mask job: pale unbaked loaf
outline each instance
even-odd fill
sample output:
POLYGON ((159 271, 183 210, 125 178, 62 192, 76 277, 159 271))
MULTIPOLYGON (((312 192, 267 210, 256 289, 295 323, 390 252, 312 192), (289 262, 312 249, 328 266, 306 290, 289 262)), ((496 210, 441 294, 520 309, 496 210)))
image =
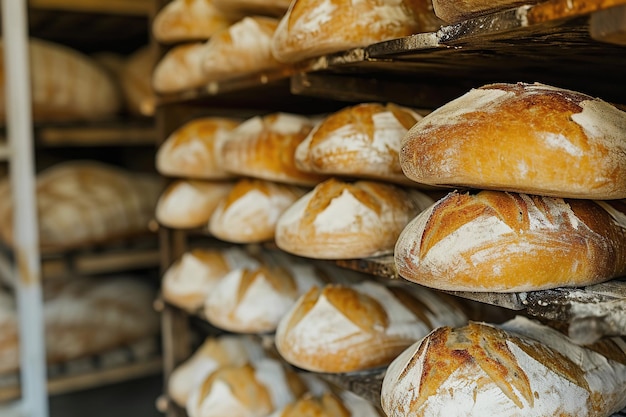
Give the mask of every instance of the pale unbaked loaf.
POLYGON ((398 239, 395 250, 395 262, 398 273, 408 280, 433 288, 455 291, 485 291, 506 292, 529 291, 565 286, 582 286, 602 282, 626 273, 626 206, 623 200, 608 201, 571 200, 494 191, 482 191, 476 194, 453 192, 419 215, 407 226, 398 239))
POLYGON ((202 70, 209 81, 221 81, 244 76, 262 71, 279 68, 283 65, 274 58, 270 50, 271 40, 278 23, 277 19, 266 17, 253 16, 242 19, 228 28, 214 35, 205 45, 202 60, 202 70))
POLYGON ((368 281, 352 285, 328 285, 322 289, 314 288, 304 295, 283 318, 278 325, 275 342, 279 352, 286 361, 298 367, 315 372, 349 372, 384 366, 388 364, 402 351, 436 327, 444 325, 463 325, 466 321, 465 314, 454 304, 426 289, 409 291, 406 287, 388 287, 368 281))
POLYGON ((152 22, 152 33, 154 37, 158 42, 167 43, 182 42, 200 40, 205 40, 218 31, 230 25, 233 21, 232 17, 228 16, 214 6, 213 0, 174 0, 170 2, 157 13, 152 22))
POLYGON ((239 124, 239 120, 222 117, 202 117, 186 122, 172 133, 159 148, 156 155, 156 168, 162 175, 175 177, 205 179, 225 179, 233 176, 222 168, 221 154, 223 145, 231 133, 239 124))
POLYGON ((167 382, 168 394, 173 401, 182 407, 186 406, 191 392, 199 386, 212 373, 222 367, 229 366, 241 367, 249 362, 253 363, 265 357, 263 347, 252 337, 225 335, 224 336, 212 337, 207 338, 197 350, 189 358, 174 369, 167 382))
MULTIPOLYGON (((160 190, 159 178, 130 172, 123 169, 94 161, 74 160, 55 165, 37 174, 36 183, 37 209, 40 247, 44 250, 61 250, 144 234, 148 232, 148 225, 152 218, 160 190)), ((13 204, 8 179, 0 182, 0 238, 9 245, 13 245, 13 204)))
POLYGON ((209 222, 209 230, 212 235, 222 240, 237 243, 254 243, 273 240, 278 219, 283 212, 305 193, 305 189, 299 187, 262 180, 254 179, 241 179, 235 185, 227 197, 223 199, 214 211, 209 222))
POLYGON ((163 276, 162 287, 163 298, 170 303, 191 312, 196 312, 201 309, 209 293, 220 281, 226 275, 232 270, 240 268, 256 268, 260 263, 259 259, 236 247, 225 249, 194 249, 186 253, 169 267, 163 276))
POLYGON ((545 85, 519 83, 515 84, 494 84, 475 89, 441 107, 423 118, 408 132, 403 140, 400 161, 406 176, 418 182, 434 185, 461 186, 573 198, 598 199, 626 199, 626 113, 599 99, 580 93, 545 85))
POLYGON ((204 226, 209 220, 215 208, 221 199, 228 195, 233 186, 232 182, 226 182, 191 180, 177 180, 170 184, 161 195, 157 203, 155 216, 157 221, 161 224, 168 227, 186 229, 204 226))
POLYGON ((280 216, 276 229, 276 244, 287 252, 306 257, 324 259, 345 259, 366 257, 391 253, 399 234, 411 219, 434 202, 430 197, 416 190, 404 190, 394 185, 368 181, 349 183, 333 179, 324 182, 298 200, 280 216))
POLYGON ((297 167, 304 171, 332 175, 338 175, 356 178, 369 178, 406 184, 412 182, 403 173, 399 160, 399 153, 403 136, 422 116, 408 108, 392 104, 365 103, 345 108, 327 117, 314 127, 307 137, 298 147, 295 154, 297 167))
POLYGON ((274 113, 269 115, 252 117, 237 127, 226 142, 223 148, 222 156, 225 169, 239 175, 279 182, 302 185, 314 185, 322 181, 326 177, 301 171, 296 167, 294 154, 297 147, 305 138, 313 127, 314 123, 309 117, 285 113, 274 113))
POLYGON ((520 5, 532 4, 540 2, 542 0, 432 0, 434 11, 439 18, 448 23, 456 23, 460 21, 481 15, 492 13, 501 10, 514 7, 520 5))
POLYGON ((191 89, 202 87, 208 82, 207 78, 202 70, 202 59, 204 48, 204 43, 200 42, 195 42, 191 43, 186 43, 175 46, 166 53, 155 66, 152 76, 152 85, 155 92, 162 94, 167 94, 176 93, 191 89))
POLYGON ((409 35, 416 33, 433 31, 439 28, 441 22, 434 14, 431 1, 423 0, 364 0, 360 1, 346 0, 294 0, 277 28, 272 44, 272 51, 277 59, 284 62, 294 62, 313 57, 409 35))
POLYGON ((453 329, 446 327, 439 328, 404 352, 389 366, 383 382, 381 400, 383 409, 389 417, 411 417, 441 415, 449 416, 540 417, 607 417, 626 406, 626 341, 622 338, 604 339, 599 345, 582 347, 555 330, 520 316, 500 326, 472 322, 466 327, 453 329))

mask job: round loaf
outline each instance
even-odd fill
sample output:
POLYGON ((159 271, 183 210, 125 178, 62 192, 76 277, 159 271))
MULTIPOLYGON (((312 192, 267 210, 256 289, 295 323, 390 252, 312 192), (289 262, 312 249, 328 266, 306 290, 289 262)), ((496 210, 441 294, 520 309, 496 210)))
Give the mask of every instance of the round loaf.
POLYGON ((599 99, 580 93, 540 84, 519 84, 494 84, 475 89, 441 107, 423 118, 404 136, 400 158, 402 168, 407 176, 417 182, 443 186, 463 186, 562 197, 592 199, 622 199, 626 197, 626 113, 599 99))
POLYGON ((519 316, 513 320, 498 326, 481 323, 471 323, 465 327, 452 329, 448 327, 440 327, 401 354, 388 368, 383 381, 381 399, 383 409, 388 417, 413 417, 434 415, 480 417, 512 417, 516 416, 541 417, 561 416, 566 417, 608 417, 626 406, 626 343, 623 338, 606 339, 601 346, 582 347, 552 328, 519 316))
POLYGON ((448 23, 454 23, 474 17, 521 5, 531 4, 540 2, 542 0, 432 0, 434 11, 439 18, 448 23))
POLYGON ((566 286, 582 286, 602 282, 626 273, 626 205, 624 201, 565 200, 556 198, 494 191, 482 191, 475 195, 453 192, 416 217, 401 234, 395 247, 395 262, 398 273, 406 279, 433 288, 454 291, 483 291, 506 292, 529 291, 566 286))
POLYGON ((119 71, 120 84, 126 104, 126 108, 131 114, 151 117, 155 114, 156 101, 151 82, 152 73, 157 60, 156 51, 149 45, 138 49, 125 59, 119 71))
POLYGON ((357 178, 368 178, 405 184, 413 182, 403 174, 399 159, 399 153, 403 136, 422 117, 411 109, 392 104, 365 103, 346 108, 327 117, 312 130, 307 137, 298 147, 295 154, 297 167, 304 171, 332 175, 339 175, 357 178))
POLYGON ((227 27, 232 23, 232 19, 215 7, 212 0, 173 0, 165 5, 155 16, 152 23, 152 32, 154 37, 158 42, 167 43, 182 42, 198 40, 205 40, 218 31, 227 27))
POLYGON ((328 0, 321 2, 317 0, 294 0, 279 25, 273 38, 272 49, 275 57, 282 62, 293 62, 330 53, 367 45, 386 40, 410 35, 414 33, 437 30, 441 23, 432 10, 432 2, 425 0, 368 0, 355 2, 350 0, 328 0))
POLYGON ((420 212, 432 204, 433 200, 424 194, 414 190, 404 190, 393 185, 368 181, 349 183, 331 179, 319 185, 286 210, 278 220, 275 239, 277 246, 287 252, 311 258, 324 259, 345 259, 366 257, 391 253, 397 238, 406 224, 420 212))
POLYGON ((208 81, 202 70, 202 59, 204 51, 204 43, 200 42, 182 44, 175 46, 166 53, 155 66, 152 76, 152 86, 157 93, 164 94, 181 92, 185 90, 197 88, 204 86, 208 81))
POLYGON ((193 119, 174 131, 159 148, 156 155, 156 168, 162 175, 175 177, 205 179, 225 179, 233 176, 224 170, 220 158, 223 145, 232 131, 240 124, 236 119, 213 117, 193 119))

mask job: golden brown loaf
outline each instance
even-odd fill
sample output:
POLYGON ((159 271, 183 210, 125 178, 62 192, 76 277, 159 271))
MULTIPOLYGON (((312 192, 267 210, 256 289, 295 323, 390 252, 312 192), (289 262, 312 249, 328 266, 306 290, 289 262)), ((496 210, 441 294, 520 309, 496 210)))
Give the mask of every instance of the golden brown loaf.
POLYGON ((160 42, 165 43, 181 42, 197 40, 205 40, 218 31, 228 26, 232 23, 232 19, 215 7, 212 0, 173 0, 160 10, 154 18, 152 25, 152 32, 155 39, 160 42))
POLYGON ((600 199, 626 199, 626 113, 603 101, 580 93, 540 84, 519 84, 492 84, 473 90, 424 117, 406 135, 403 141, 400 161, 405 174, 414 181, 434 185, 461 186, 573 198, 600 199))
MULTIPOLYGON (((33 118, 34 122, 92 120, 109 119, 121 109, 121 100, 118 88, 114 80, 104 67, 97 64, 95 60, 79 52, 62 45, 36 39, 29 39, 29 53, 31 73, 31 87, 33 118)), ((3 54, 0 54, 0 120, 4 121, 6 117, 5 89, 6 79, 3 54)), ((4 47, 0 40, 0 52, 4 47)))
POLYGON ((475 195, 455 192, 442 199, 414 219, 403 231, 396 244, 395 255, 396 268, 402 277, 426 286, 450 291, 490 291, 505 292, 528 291, 565 286, 582 286, 602 282, 626 273, 626 203, 620 200, 613 201, 571 200, 494 191, 482 191, 475 195))
POLYGON ((262 180, 254 179, 241 179, 233 188, 227 197, 223 199, 212 214, 209 224, 209 230, 212 235, 222 240, 237 243, 253 243, 266 241, 274 239, 276 224, 281 214, 299 198, 304 194, 305 190, 299 187, 262 180))
POLYGON ((223 169, 220 157, 223 145, 232 131, 239 125, 239 121, 234 119, 218 117, 204 117, 189 121, 174 131, 158 149, 156 157, 156 168, 162 175, 186 178, 209 179, 225 179, 233 176, 223 169))
POLYGON ((343 392, 339 395, 327 391, 317 395, 307 393, 295 402, 278 411, 275 412, 268 417, 382 417, 380 413, 367 401, 347 391, 343 392))
POLYGON ((168 227, 185 229, 200 227, 206 225, 219 202, 223 198, 229 193, 233 185, 229 182, 201 181, 196 180, 178 180, 169 185, 159 198, 156 208, 156 220, 161 224, 168 227))
POLYGON ((392 104, 364 103, 343 109, 327 117, 312 130, 307 137, 298 147, 295 154, 297 167, 305 171, 333 175, 339 175, 357 178, 368 178, 407 184, 411 182, 403 173, 399 160, 399 153, 403 136, 422 117, 411 109, 392 104))
POLYGON ((298 367, 315 372, 350 372, 387 365, 402 351, 436 327, 444 325, 463 325, 466 321, 465 316, 458 307, 437 294, 428 290, 408 291, 406 287, 388 287, 369 281, 353 285, 328 285, 322 289, 314 288, 304 295, 281 320, 276 331, 276 348, 286 361, 298 367))
POLYGON ((190 89, 201 87, 207 83, 207 78, 203 73, 201 65, 204 47, 203 42, 197 42, 177 45, 168 51, 155 66, 152 78, 152 86, 156 92, 162 94, 175 93, 190 89))
POLYGON ((512 8, 519 5, 531 4, 540 2, 542 0, 450 0, 434 0, 432 1, 435 14, 444 21, 448 23, 456 23, 463 20, 485 14, 491 13, 508 8, 512 8))
POLYGON ((156 51, 150 45, 137 50, 125 59, 120 70, 119 76, 123 94, 125 99, 127 108, 130 113, 145 116, 153 116, 155 109, 155 96, 151 81, 152 74, 157 61, 156 51))
POLYGON ((278 20, 267 17, 245 17, 245 18, 213 36, 205 45, 202 60, 202 69, 208 81, 220 81, 239 77, 266 70, 279 68, 282 64, 275 59, 270 50, 271 39, 278 24, 278 20))
POLYGON ((313 127, 313 121, 305 116, 283 113, 275 113, 270 115, 254 117, 246 121, 233 131, 229 139, 224 145, 222 156, 225 169, 236 174, 278 182, 302 185, 314 185, 324 180, 322 176, 303 172, 297 169, 294 156, 295 150, 304 139, 313 127))
POLYGON ((404 190, 394 185, 367 181, 349 183, 332 179, 324 182, 301 198, 281 215, 277 224, 275 240, 277 245, 287 252, 306 257, 322 259, 347 259, 374 256, 392 252, 397 238, 408 222, 434 202, 430 197, 415 190, 404 190))
POLYGON ((383 382, 381 400, 383 409, 389 417, 409 417, 444 415, 511 417, 515 416, 542 417, 562 416, 567 417, 607 417, 626 406, 626 341, 622 338, 606 339, 593 346, 579 346, 555 330, 520 316, 500 326, 472 322, 466 327, 453 329, 446 327, 439 328, 401 354, 389 367, 383 382))
POLYGON ((294 62, 313 57, 344 50, 386 40, 410 35, 414 33, 434 31, 440 26, 441 22, 434 14, 431 1, 423 0, 366 0, 362 1, 340 0, 329 0, 321 2, 317 0, 294 0, 286 14, 282 19, 275 34, 272 45, 274 56, 282 62, 294 62))
POLYGON ((283 16, 288 9, 291 2, 291 0, 213 0, 216 7, 228 14, 241 15, 246 16, 256 15, 279 16, 283 16))
MULTIPOLYGON (((153 216, 154 210, 160 189, 158 178, 129 172, 125 170, 93 161, 71 161, 53 166, 38 174, 36 181, 37 207, 40 245, 43 249, 62 249, 97 243, 120 238, 131 237, 148 232, 148 225, 153 216)), ((13 202, 10 193, 10 183, 6 180, 0 183, 0 237, 6 244, 13 245, 13 202)))

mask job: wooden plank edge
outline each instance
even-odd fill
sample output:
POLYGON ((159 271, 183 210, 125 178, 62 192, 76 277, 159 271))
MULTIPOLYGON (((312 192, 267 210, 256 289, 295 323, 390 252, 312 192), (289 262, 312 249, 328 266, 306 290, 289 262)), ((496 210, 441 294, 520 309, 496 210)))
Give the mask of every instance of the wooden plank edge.
POLYGON ((74 12, 99 13, 118 15, 143 16, 148 17, 154 8, 154 2, 151 0, 29 0, 28 5, 32 8, 74 12))

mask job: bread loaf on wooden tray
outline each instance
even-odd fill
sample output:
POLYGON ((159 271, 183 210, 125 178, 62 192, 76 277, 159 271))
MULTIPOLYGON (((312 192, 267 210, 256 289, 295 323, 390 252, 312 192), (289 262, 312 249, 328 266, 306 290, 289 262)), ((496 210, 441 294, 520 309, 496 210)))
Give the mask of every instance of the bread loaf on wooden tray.
POLYGON ((230 134, 239 124, 239 120, 222 117, 202 117, 186 122, 172 133, 168 137, 159 148, 156 155, 156 168, 162 175, 175 177, 205 179, 225 179, 233 176, 223 169, 221 158, 222 147, 230 134))
POLYGON ((456 23, 477 16, 496 12, 503 9, 512 8, 521 5, 525 5, 539 3, 541 0, 475 0, 434 0, 432 1, 435 14, 444 21, 448 23, 456 23))
POLYGON ((206 225, 219 201, 227 195, 233 187, 233 183, 227 182, 192 180, 178 180, 171 183, 160 196, 156 208, 156 220, 161 224, 168 227, 186 229, 200 227, 206 225))
POLYGON ((401 234, 395 247, 395 262, 398 273, 403 277, 419 284, 443 290, 511 292, 540 290, 564 286, 583 286, 602 282, 626 273, 626 207, 624 200, 602 201, 563 199, 494 191, 482 191, 476 194, 453 192, 416 217, 401 234))
POLYGON ((352 285, 328 285, 323 288, 314 288, 300 298, 278 325, 275 343, 280 354, 287 362, 309 371, 335 373, 349 372, 385 366, 402 351, 436 327, 443 325, 463 325, 466 321, 464 313, 446 298, 428 290, 408 291, 406 287, 388 287, 369 281, 352 285))
POLYGON ((626 199, 626 113, 603 101, 577 92, 540 84, 519 84, 492 84, 475 89, 435 110, 412 127, 403 140, 400 161, 405 175, 418 182, 434 185, 463 186, 484 189, 492 189, 561 197, 593 199, 626 199))
POLYGON ((294 62, 322 55, 367 45, 386 40, 410 35, 416 33, 433 31, 439 28, 441 22, 434 14, 431 2, 426 0, 368 0, 356 2, 348 0, 338 0, 319 3, 317 0, 294 0, 286 14, 282 19, 275 34, 272 45, 272 51, 277 59, 284 62, 294 62))
POLYGON ((520 316, 500 326, 474 322, 463 328, 440 327, 402 353, 389 367, 383 382, 381 400, 383 409, 389 417, 412 417, 437 415, 456 416, 533 417, 572 416, 607 417, 626 406, 626 341, 622 338, 607 338, 592 346, 580 346, 552 328, 520 316))
POLYGON ((186 43, 175 46, 166 53, 155 66, 152 76, 152 85, 155 91, 160 94, 171 94, 202 87, 209 81, 202 70, 202 59, 204 51, 204 43, 200 42, 193 42, 191 43, 186 43))
POLYGON ((206 40, 215 33, 220 30, 227 27, 234 21, 232 17, 225 14, 214 6, 213 0, 173 0, 167 4, 157 13, 152 22, 152 33, 154 37, 158 42, 167 43, 182 42, 200 40, 206 40))
POLYGON ((366 257, 391 253, 397 238, 407 223, 419 213, 435 202, 425 194, 415 190, 404 190, 394 185, 368 181, 348 183, 333 178, 321 184, 301 198, 280 216, 276 229, 276 244, 287 252, 306 257, 322 259, 346 259, 366 257))
POLYGON ((241 179, 235 185, 227 197, 223 199, 212 214, 209 224, 209 230, 212 235, 223 240, 236 243, 254 243, 273 240, 278 219, 283 212, 305 193, 305 189, 296 186, 255 179, 241 179))
POLYGON ((225 249, 194 249, 186 253, 169 267, 163 276, 162 289, 163 298, 170 303, 191 312, 199 311, 211 290, 219 283, 221 279, 234 269, 245 268, 255 268, 260 264, 260 260, 237 247, 225 249))
POLYGON ((304 171, 358 178, 368 178, 405 184, 413 182, 403 174, 399 159, 399 153, 403 136, 422 116, 408 108, 392 104, 364 103, 343 109, 327 117, 312 130, 307 137, 298 147, 295 154, 297 167, 304 171))

